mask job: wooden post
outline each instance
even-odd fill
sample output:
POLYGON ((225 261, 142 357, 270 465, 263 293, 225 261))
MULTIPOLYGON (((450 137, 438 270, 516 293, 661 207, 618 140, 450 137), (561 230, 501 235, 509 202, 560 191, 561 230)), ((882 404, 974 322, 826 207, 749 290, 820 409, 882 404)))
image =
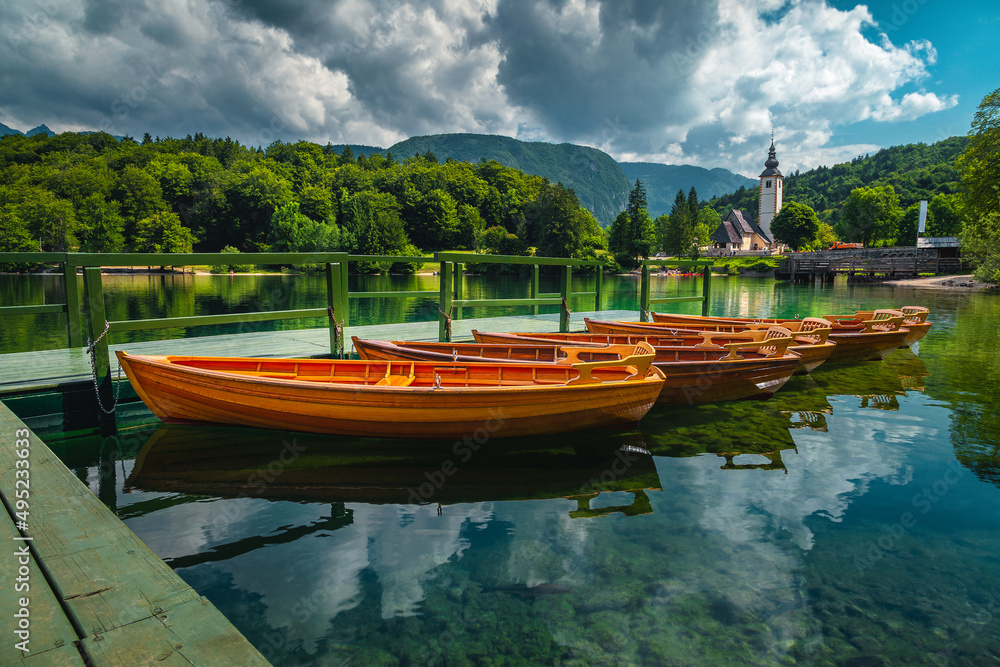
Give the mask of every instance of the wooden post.
POLYGON ((710 265, 705 265, 703 268, 703 291, 702 312, 702 316, 706 318, 709 314, 711 281, 711 269, 710 265))
POLYGON ((68 348, 83 347, 83 336, 81 328, 79 287, 77 281, 77 275, 76 266, 71 266, 67 260, 63 266, 67 323, 68 348))
POLYGON ((643 264, 641 268, 640 293, 640 322, 647 322, 650 306, 650 273, 648 264, 643 264))
MULTIPOLYGON (((453 292, 455 300, 463 300, 463 263, 455 261, 453 273, 454 288, 453 292)), ((458 305, 455 309, 454 319, 461 319, 462 315, 462 307, 458 305)))
MULTIPOLYGON (((98 395, 101 404, 107 408, 112 405, 112 393, 109 351, 109 336, 105 333, 106 314, 101 272, 101 267, 84 267, 84 283, 89 313, 89 330, 91 341, 95 341, 93 353, 98 395)), ((102 410, 99 416, 102 423, 108 420, 108 416, 102 410)), ((114 418, 112 414, 109 419, 113 422, 114 418)))
POLYGON ((331 355, 341 359, 344 355, 344 341, 349 309, 349 302, 347 296, 346 270, 347 266, 346 262, 326 263, 327 302, 330 315, 329 322, 330 347, 331 355))
POLYGON ((439 311, 439 342, 450 342, 449 327, 452 304, 452 292, 453 288, 452 277, 452 263, 448 261, 442 261, 440 264, 439 311))
POLYGON ((595 279, 595 310, 599 312, 602 308, 603 266, 599 265, 595 267, 597 271, 595 279))
MULTIPOLYGON (((539 273, 540 275, 539 265, 532 265, 532 269, 530 291, 530 298, 538 298, 539 292, 539 273)), ((535 315, 539 314, 539 306, 535 305, 531 305, 531 313, 535 315)))
POLYGON ((570 328, 570 321, 569 302, 571 294, 572 266, 567 265, 561 268, 560 275, 560 291, 563 301, 560 312, 560 333, 568 333, 570 328))

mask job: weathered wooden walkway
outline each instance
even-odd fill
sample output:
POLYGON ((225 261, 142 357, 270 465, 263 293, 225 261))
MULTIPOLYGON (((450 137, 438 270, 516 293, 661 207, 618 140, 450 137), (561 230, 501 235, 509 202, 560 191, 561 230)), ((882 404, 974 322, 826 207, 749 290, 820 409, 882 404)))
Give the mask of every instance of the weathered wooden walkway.
MULTIPOLYGON (((112 341, 111 351, 123 349, 136 354, 173 354, 219 356, 300 357, 329 355, 329 328, 320 328, 236 334, 117 344, 112 341)), ((61 386, 91 381, 92 375, 89 357, 82 347, 0 355, 0 396, 55 389, 61 386)), ((558 331, 560 314, 548 314, 452 320, 453 340, 471 340, 473 329, 488 331, 558 331)), ((435 321, 415 322, 349 327, 344 334, 364 338, 437 341, 439 324, 435 321)), ((584 318, 600 319, 639 320, 637 311, 603 310, 599 311, 571 313, 571 325, 574 330, 584 330, 584 318)), ((112 354, 110 358, 113 375, 117 375, 117 358, 112 354)))
POLYGON ((0 648, 0 664, 125 666, 158 664, 169 665, 215 664, 264 665, 269 664, 214 606, 198 594, 136 536, 33 434, 0 402, 0 490, 5 508, 0 514, 0 536, 4 541, 0 563, 4 575, 0 606, 4 639, 0 648))
POLYGON ((922 274, 958 273, 968 267, 968 263, 960 258, 916 257, 912 256, 868 257, 837 257, 820 253, 800 253, 783 258, 775 275, 794 280, 812 280, 816 278, 827 279, 837 275, 895 278, 912 277, 922 274))

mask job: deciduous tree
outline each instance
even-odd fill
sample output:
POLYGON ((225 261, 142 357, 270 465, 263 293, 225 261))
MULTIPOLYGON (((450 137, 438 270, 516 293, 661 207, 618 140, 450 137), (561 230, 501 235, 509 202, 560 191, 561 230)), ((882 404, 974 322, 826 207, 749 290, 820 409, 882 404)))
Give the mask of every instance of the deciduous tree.
POLYGON ((785 243, 795 250, 799 250, 814 240, 820 224, 817 216, 811 207, 790 200, 784 204, 771 223, 771 230, 774 235, 775 239, 785 243))
POLYGON ((965 213, 961 235, 963 250, 979 257, 979 265, 976 271, 976 277, 985 282, 1000 284, 1000 87, 984 97, 974 117, 970 133, 971 141, 960 163, 962 170, 965 189, 965 213))
POLYGON ((902 214, 897 196, 890 185, 875 187, 862 187, 853 189, 844 206, 844 213, 839 223, 838 235, 847 241, 862 242, 866 247, 877 241, 891 239, 896 232, 898 221, 902 214))

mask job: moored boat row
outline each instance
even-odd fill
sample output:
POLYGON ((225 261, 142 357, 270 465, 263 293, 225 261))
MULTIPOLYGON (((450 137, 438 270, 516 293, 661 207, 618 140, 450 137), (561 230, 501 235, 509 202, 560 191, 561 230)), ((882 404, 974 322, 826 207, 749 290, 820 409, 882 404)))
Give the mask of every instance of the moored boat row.
POLYGON ((882 359, 897 347, 918 341, 930 328, 925 308, 909 307, 899 310, 860 311, 848 316, 794 319, 714 318, 654 313, 653 323, 586 321, 589 333, 567 334, 474 332, 476 343, 433 343, 353 339, 361 360, 267 359, 232 357, 141 356, 118 352, 119 360, 140 398, 163 421, 217 423, 346 435, 441 438, 539 435, 638 422, 655 403, 690 404, 771 396, 795 373, 809 373, 825 362, 882 359))
MULTIPOLYGON (((666 377, 658 398, 658 403, 675 404, 689 404, 771 396, 788 380, 799 365, 800 356, 787 350, 788 345, 793 342, 790 336, 755 339, 750 338, 711 346, 673 345, 655 345, 653 365, 666 377)), ((490 344, 478 343, 420 343, 362 340, 354 337, 354 345, 361 359, 395 359, 507 361, 536 363, 571 364, 579 360, 600 360, 610 363, 638 343, 601 344, 566 342, 555 340, 539 342, 524 341, 490 344)), ((650 344, 648 340, 637 344, 650 344)))

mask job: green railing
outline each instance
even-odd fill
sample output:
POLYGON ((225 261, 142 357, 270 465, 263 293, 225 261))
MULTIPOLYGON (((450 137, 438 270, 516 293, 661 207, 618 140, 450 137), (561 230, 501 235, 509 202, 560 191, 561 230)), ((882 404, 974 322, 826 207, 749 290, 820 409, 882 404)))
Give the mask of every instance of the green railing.
POLYGON ((663 303, 690 302, 702 302, 702 316, 707 316, 709 312, 712 261, 708 259, 698 260, 673 260, 647 259, 641 261, 640 306, 640 319, 643 323, 648 321, 651 305, 663 303), (703 275, 702 295, 651 298, 650 285, 650 269, 652 265, 680 268, 688 268, 696 270, 701 266, 703 275))
POLYGON ((68 264, 66 260, 68 254, 56 252, 44 252, 30 253, 19 252, 15 253, 0 253, 0 264, 9 263, 32 263, 61 264, 65 287, 66 303, 55 304, 8 306, 0 307, 0 316, 52 313, 67 313, 67 346, 71 348, 83 346, 80 319, 79 291, 76 279, 76 267, 68 264))
POLYGON ((578 260, 562 258, 494 255, 482 255, 474 253, 440 252, 434 256, 440 261, 441 286, 439 296, 439 341, 450 341, 450 325, 454 308, 458 308, 458 318, 463 307, 530 306, 536 315, 539 306, 552 305, 562 306, 560 313, 560 332, 568 332, 570 319, 569 298, 576 296, 592 296, 595 300, 595 310, 601 310, 602 271, 597 271, 596 288, 593 292, 571 292, 571 279, 573 266, 602 266, 601 262, 594 260, 578 260), (461 276, 465 263, 530 265, 532 269, 529 298, 463 299, 461 276), (541 293, 539 289, 540 266, 559 266, 560 293, 541 293))

